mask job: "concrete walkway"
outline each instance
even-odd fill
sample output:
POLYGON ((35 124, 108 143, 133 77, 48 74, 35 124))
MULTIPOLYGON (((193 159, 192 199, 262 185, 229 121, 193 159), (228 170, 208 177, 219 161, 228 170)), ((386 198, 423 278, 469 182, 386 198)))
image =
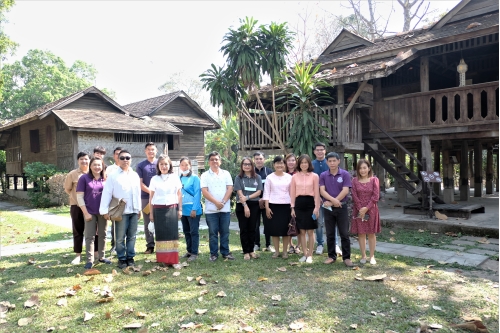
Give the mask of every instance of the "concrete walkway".
MULTIPOLYGON (((450 263, 457 263, 461 265, 481 268, 486 263, 488 268, 498 271, 498 261, 489 260, 489 256, 498 255, 499 251, 498 239, 490 238, 485 241, 482 237, 464 236, 456 239, 450 247, 450 250, 437 249, 400 244, 383 242, 377 242, 377 252, 389 254, 397 256, 405 256, 420 259, 427 259, 450 263), (487 244, 478 243, 479 239, 487 244)), ((0 202, 0 210, 15 211, 20 214, 40 221, 46 223, 58 226, 65 229, 71 229, 71 220, 67 217, 63 217, 35 209, 31 209, 6 202, 0 202)), ((73 243, 71 239, 52 242, 19 244, 0 248, 0 257, 19 254, 44 252, 52 249, 71 248, 73 243)), ((238 223, 232 221, 230 225, 230 230, 239 231, 238 223)), ((359 249, 359 245, 356 239, 351 238, 352 248, 359 249)), ((202 218, 200 222, 200 229, 207 229, 206 220, 202 218)), ((138 237, 144 237, 142 223, 138 228, 138 237)), ((179 221, 179 230, 183 229, 179 221)), ((109 229, 108 230, 108 238, 111 237, 109 229)))

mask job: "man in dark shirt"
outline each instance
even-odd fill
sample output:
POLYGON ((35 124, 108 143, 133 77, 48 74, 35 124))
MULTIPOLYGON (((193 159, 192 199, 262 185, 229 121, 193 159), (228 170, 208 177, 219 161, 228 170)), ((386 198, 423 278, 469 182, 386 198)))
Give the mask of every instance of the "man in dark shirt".
MULTIPOLYGON (((263 188, 265 183, 267 176, 273 172, 272 170, 264 166, 265 156, 263 152, 257 151, 259 152, 254 153, 253 157, 255 165, 255 172, 261 176, 263 188)), ((260 233, 260 218, 256 225, 255 234, 255 239, 254 252, 260 250, 261 246, 260 233)), ((264 200, 262 200, 263 190, 260 196, 259 204, 261 211, 262 221, 264 228, 267 221, 267 219, 265 211, 264 200)), ((270 245, 270 236, 267 234, 265 234, 265 250, 272 252, 276 252, 274 246, 270 245)))
MULTIPOLYGON (((148 187, 149 187, 151 179, 156 173, 157 158, 156 160, 157 148, 153 142, 148 142, 145 146, 145 152, 147 159, 141 162, 137 165, 136 170, 139 176, 141 184, 141 192, 142 210, 148 205, 150 192, 148 187)), ((148 254, 153 254, 155 245, 154 236, 149 230, 148 227, 150 220, 149 214, 143 214, 144 228, 147 250, 143 253, 148 254)))
MULTIPOLYGON (((328 166, 325 158, 326 150, 326 145, 321 142, 316 142, 313 153, 314 152, 316 159, 312 161, 313 167, 314 167, 314 171, 319 177, 323 171, 328 170, 328 166)), ((323 235, 324 221, 324 211, 322 206, 319 211, 318 223, 318 227, 316 230, 316 239, 317 245, 316 254, 320 255, 323 253, 324 243, 323 235)))

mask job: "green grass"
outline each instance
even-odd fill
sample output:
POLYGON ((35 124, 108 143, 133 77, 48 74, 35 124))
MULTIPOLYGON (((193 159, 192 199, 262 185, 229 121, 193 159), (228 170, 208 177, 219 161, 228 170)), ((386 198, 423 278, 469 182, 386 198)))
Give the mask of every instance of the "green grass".
POLYGON ((0 232, 1 246, 13 245, 22 243, 37 242, 47 242, 59 240, 72 237, 70 228, 61 229, 60 227, 44 223, 37 220, 26 217, 24 215, 14 212, 4 211, 0 213, 0 223, 1 221, 0 232))
POLYGON ((58 206, 56 207, 52 207, 41 209, 41 210, 60 216, 68 216, 66 217, 70 218, 70 206, 58 206))
POLYGON ((398 228, 392 228, 384 227, 379 235, 377 233, 377 240, 383 242, 395 243, 416 246, 438 248, 446 249, 442 245, 449 245, 452 241, 457 239, 456 237, 452 237, 442 233, 435 233, 428 230, 422 230, 422 232, 415 230, 410 230, 398 228))
MULTIPOLYGON (((221 257, 214 264, 208 261, 208 240, 206 231, 201 231, 200 258, 179 271, 169 268, 165 272, 158 269, 148 276, 143 276, 142 271, 154 269, 158 264, 144 260, 155 259, 154 255, 146 256, 141 253, 145 248, 144 238, 138 239, 136 246, 136 265, 143 265, 141 272, 127 276, 113 265, 100 264, 96 268, 103 273, 90 281, 83 274, 83 266, 73 266, 69 264, 73 257, 70 248, 40 254, 22 255, 3 258, 1 264, 2 300, 16 304, 16 309, 7 313, 5 323, 0 325, 0 332, 45 332, 47 328, 65 326, 64 332, 124 332, 123 326, 137 321, 152 332, 179 332, 180 325, 192 322, 204 325, 193 331, 207 333, 212 325, 223 324, 225 332, 237 332, 243 322, 253 327, 256 332, 288 332, 290 323, 296 320, 304 320, 304 332, 349 332, 351 324, 358 324, 357 332, 383 332, 389 329, 399 332, 415 332, 420 322, 438 323, 444 326, 439 332, 453 332, 447 324, 462 322, 461 315, 480 316, 490 332, 498 332, 498 291, 488 279, 463 276, 465 272, 429 261, 378 254, 376 266, 366 265, 358 270, 347 269, 340 261, 332 265, 322 265, 326 255, 314 257, 314 263, 289 266, 289 262, 296 262, 299 257, 293 254, 288 260, 270 258, 271 253, 263 252, 260 259, 248 261, 242 259, 239 235, 231 230, 230 244, 236 261, 224 261, 221 257), (82 286, 73 297, 67 297, 68 307, 58 307, 56 294, 76 285, 82 286), (114 302, 98 304, 99 295, 91 292, 96 286, 102 289, 106 284, 114 294, 114 302), (362 277, 378 274, 388 274, 384 282, 356 281, 358 273, 362 277), (23 309, 23 303, 36 293, 41 301, 40 307, 23 309), (202 276, 208 283, 204 286, 199 286, 195 280, 188 282, 187 276, 194 277, 202 276), (18 328, 17 323, 20 318, 33 318, 28 326, 18 328), (102 280, 114 269, 118 271, 112 282, 102 280), (85 312, 94 313, 95 317, 87 322, 83 322, 85 312), (204 315, 197 315, 194 309, 208 309, 204 315), (126 307, 134 308, 133 313, 122 315, 126 307), (425 273, 428 264, 435 264, 430 273, 425 273), (272 295, 281 295, 281 301, 272 301, 272 295), (136 317, 137 312, 146 313, 144 320, 136 317), (215 295, 222 290, 228 295, 222 298, 215 295), (26 264, 31 257, 37 261, 35 265, 26 264), (286 272, 277 271, 277 267, 286 267, 286 272), (426 285, 428 289, 416 290, 420 285, 426 285), (434 310, 432 306, 440 306, 444 311, 434 310), (200 300, 202 290, 209 292, 200 300), (12 286, 5 283, 10 280, 16 281, 12 286), (259 277, 266 277, 266 281, 258 282, 259 277), (173 272, 180 272, 180 276, 174 277, 173 272), (106 320, 106 312, 112 317, 106 320), (150 326, 159 323, 157 327, 150 326)), ((360 257, 359 251, 353 251, 352 258, 356 263, 360 257)), ((184 242, 181 238, 181 254, 185 252, 184 242)))

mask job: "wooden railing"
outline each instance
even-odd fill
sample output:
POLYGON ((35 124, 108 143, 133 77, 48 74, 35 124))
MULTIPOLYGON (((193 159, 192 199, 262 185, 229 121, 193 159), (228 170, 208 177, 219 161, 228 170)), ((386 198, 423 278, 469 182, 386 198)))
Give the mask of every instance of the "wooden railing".
MULTIPOLYGON (((356 143, 362 143, 362 137, 361 114, 355 109, 351 110, 346 119, 342 119, 342 114, 345 108, 343 105, 330 105, 322 108, 332 123, 328 123, 321 118, 322 125, 328 127, 330 132, 328 145, 339 145, 345 142, 356 143)), ((240 149, 245 150, 267 150, 280 149, 277 145, 270 142, 268 138, 251 123, 246 119, 242 118, 240 125, 240 149)), ((289 136, 292 124, 290 121, 285 127, 284 124, 290 113, 288 112, 278 112, 278 123, 279 133, 282 141, 286 143, 289 136)), ((256 123, 264 129, 273 139, 277 139, 272 130, 264 114, 257 111, 251 114, 256 123)), ((272 119, 272 112, 268 112, 269 119, 272 119)), ((320 115, 316 114, 316 119, 320 119, 320 115)))
MULTIPOLYGON (((476 125, 485 123, 498 122, 499 116, 499 82, 495 81, 486 83, 465 86, 404 95, 385 98, 375 102, 371 116, 377 123, 388 131, 395 131, 454 126, 476 125)), ((371 125, 371 132, 379 132, 377 128, 371 125)))

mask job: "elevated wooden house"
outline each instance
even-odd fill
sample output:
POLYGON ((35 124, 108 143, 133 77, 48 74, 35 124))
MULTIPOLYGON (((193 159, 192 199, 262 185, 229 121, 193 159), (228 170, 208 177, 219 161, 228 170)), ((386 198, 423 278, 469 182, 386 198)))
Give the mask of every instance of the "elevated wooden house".
MULTIPOLYGON (((107 163, 112 162, 112 151, 117 146, 129 150, 133 158, 133 166, 145 159, 144 148, 146 142, 155 142, 161 152, 166 146, 170 147, 169 153, 175 159, 181 152, 192 158, 201 159, 200 167, 203 168, 203 131, 207 129, 218 128, 218 124, 210 118, 193 102, 187 106, 181 105, 182 111, 175 113, 177 109, 176 100, 180 98, 187 99, 177 92, 170 97, 170 111, 176 114, 191 113, 187 118, 190 123, 181 129, 168 120, 169 116, 152 118, 142 115, 137 116, 117 103, 95 87, 90 87, 43 106, 0 127, 0 149, 6 151, 7 167, 7 185, 12 178, 14 190, 18 187, 18 180, 23 179, 22 189, 26 190, 27 184, 23 171, 27 162, 41 162, 53 164, 64 170, 71 170, 77 166, 76 155, 81 151, 92 153, 95 146, 102 146, 109 152, 105 158, 107 163), (196 150, 189 149, 191 141, 196 143, 196 150)), ((174 120, 182 125, 183 119, 174 120)))
MULTIPOLYGON (((333 122, 332 135, 328 143, 328 150, 341 153, 368 154, 384 169, 377 170, 382 178, 384 170, 395 176, 399 186, 418 196, 421 191, 421 183, 417 171, 423 169, 441 171, 444 183, 444 192, 436 185, 433 191, 448 203, 453 201, 453 164, 460 164, 460 200, 469 200, 469 184, 474 187, 475 196, 481 196, 483 189, 483 151, 486 151, 486 193, 493 193, 493 153, 498 155, 499 125, 498 85, 499 69, 499 5, 497 0, 464 0, 432 26, 370 41, 344 29, 315 61, 322 66, 318 75, 331 84, 334 103, 325 108, 333 122), (410 168, 405 166, 406 157, 410 155, 410 168), (439 170, 442 161, 443 169, 439 170)), ((240 146, 242 150, 260 150, 272 152, 278 147, 273 147, 248 122, 243 120, 240 146)), ((398 191, 401 201, 405 200, 407 191, 398 191)), ((264 116, 255 115, 255 119, 264 125, 264 116)), ((261 94, 264 101, 269 94, 264 87, 261 94)), ((282 132, 282 138, 286 141, 287 131, 286 127, 282 132)))

